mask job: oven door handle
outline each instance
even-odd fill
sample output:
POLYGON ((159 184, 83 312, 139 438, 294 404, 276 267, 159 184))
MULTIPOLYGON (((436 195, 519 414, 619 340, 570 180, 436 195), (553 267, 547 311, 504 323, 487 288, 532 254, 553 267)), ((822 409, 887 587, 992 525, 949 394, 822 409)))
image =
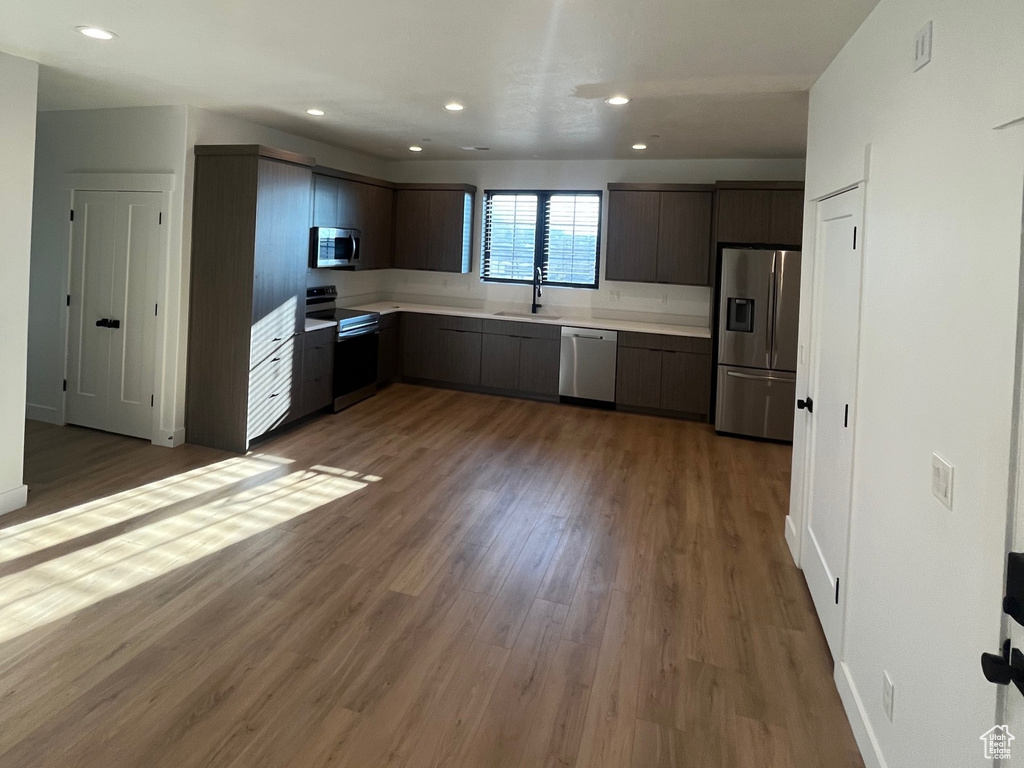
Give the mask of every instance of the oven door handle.
POLYGON ((375 325, 371 327, 365 326, 345 331, 338 334, 337 338, 339 341, 360 336, 379 333, 379 326, 375 325))

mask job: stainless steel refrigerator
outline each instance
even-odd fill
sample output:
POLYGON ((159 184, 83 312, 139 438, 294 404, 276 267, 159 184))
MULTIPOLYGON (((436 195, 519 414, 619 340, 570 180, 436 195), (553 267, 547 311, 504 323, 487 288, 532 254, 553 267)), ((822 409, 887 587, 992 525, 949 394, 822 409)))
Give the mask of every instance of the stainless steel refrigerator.
POLYGON ((800 291, 800 251, 723 249, 719 307, 716 428, 718 432, 791 442, 793 436, 800 291))

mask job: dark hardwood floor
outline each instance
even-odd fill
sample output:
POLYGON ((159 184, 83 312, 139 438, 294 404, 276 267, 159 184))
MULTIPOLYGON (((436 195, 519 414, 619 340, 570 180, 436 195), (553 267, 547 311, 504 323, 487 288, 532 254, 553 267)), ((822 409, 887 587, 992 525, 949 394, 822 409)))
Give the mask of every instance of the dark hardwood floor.
POLYGON ((0 520, 0 764, 6 768, 227 767, 660 766, 815 768, 862 765, 831 678, 831 661, 806 588, 781 536, 788 502, 789 447, 717 437, 707 425, 400 385, 349 410, 313 421, 238 456, 189 446, 171 450, 87 430, 28 424, 26 469, 31 505, 0 520))

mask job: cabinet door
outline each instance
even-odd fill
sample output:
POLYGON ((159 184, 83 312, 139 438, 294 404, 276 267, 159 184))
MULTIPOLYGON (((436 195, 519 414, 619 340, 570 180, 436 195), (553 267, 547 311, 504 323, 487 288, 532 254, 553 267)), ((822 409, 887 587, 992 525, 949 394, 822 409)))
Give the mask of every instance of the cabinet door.
POLYGON ((482 334, 481 386, 510 391, 518 390, 521 340, 515 336, 491 334, 482 334))
POLYGON ((407 377, 431 380, 436 380, 438 369, 437 362, 439 323, 439 316, 410 313, 403 313, 400 326, 400 339, 402 374, 407 377))
POLYGON ((558 392, 560 356, 560 342, 556 339, 528 338, 522 337, 520 343, 518 390, 523 393, 547 396, 557 396, 558 392))
POLYGON ((657 268, 657 282, 690 285, 709 285, 709 272, 713 192, 662 192, 660 196, 660 211, 658 231, 657 268))
POLYGON ((338 202, 337 227, 347 229, 356 229, 361 231, 365 229, 364 213, 363 209, 364 199, 360 192, 360 187, 365 186, 359 183, 347 180, 338 180, 338 202))
POLYGON ((471 386, 479 385, 481 374, 481 334, 477 332, 446 329, 442 328, 438 333, 437 380, 450 383, 471 386))
POLYGON ((661 374, 662 352, 657 350, 623 347, 619 347, 617 359, 616 392, 615 400, 617 404, 636 407, 657 409, 661 407, 661 374))
POLYGON ((711 360, 709 355, 666 351, 662 353, 661 374, 661 409, 695 415, 706 416, 709 412, 711 360))
POLYGON ((360 200, 362 239, 360 244, 362 252, 360 269, 384 269, 392 267, 394 218, 394 191, 388 188, 367 184, 358 184, 357 189, 360 200))
POLYGON ((721 243, 754 244, 768 244, 771 240, 772 191, 762 190, 719 190, 718 195, 718 221, 717 240, 721 243))
POLYGON ((399 327, 382 327, 379 334, 378 377, 378 385, 390 382, 398 375, 400 350, 399 343, 399 327))
POLYGON ((314 175, 313 204, 313 215, 312 226, 323 227, 338 227, 339 197, 339 180, 332 177, 317 174, 314 175))
POLYGON ((606 260, 606 279, 622 281, 655 282, 657 277, 658 245, 658 233, 660 210, 660 193, 655 191, 610 191, 609 196, 606 260))
POLYGON ((401 269, 426 269, 430 237, 430 197, 428 192, 420 190, 397 190, 395 197, 395 216, 394 229, 395 233, 394 266, 401 269))
POLYGON ((452 191, 434 190, 424 193, 429 196, 429 241, 426 266, 428 270, 462 273, 468 271, 467 254, 467 194, 462 191, 452 191))
POLYGON ((312 186, 312 175, 309 168, 262 158, 259 165, 254 263, 250 368, 285 339, 300 335, 304 330, 304 307, 312 186))
POLYGON ((803 216, 804 206, 804 192, 800 190, 778 190, 771 193, 771 232, 769 242, 773 244, 799 247, 802 242, 803 216))

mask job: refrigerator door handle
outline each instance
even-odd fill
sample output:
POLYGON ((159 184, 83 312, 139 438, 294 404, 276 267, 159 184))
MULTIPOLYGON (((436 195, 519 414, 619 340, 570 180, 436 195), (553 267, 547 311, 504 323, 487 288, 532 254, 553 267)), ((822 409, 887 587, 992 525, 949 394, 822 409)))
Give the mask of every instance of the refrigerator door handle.
POLYGON ((779 263, 779 252, 775 250, 772 254, 772 262, 769 295, 768 320, 766 330, 766 367, 775 368, 774 340, 776 319, 777 290, 779 263))
POLYGON ((795 379, 785 377, 769 375, 760 375, 743 373, 736 371, 729 370, 725 373, 729 377, 747 380, 764 381, 778 381, 793 382, 795 379))

